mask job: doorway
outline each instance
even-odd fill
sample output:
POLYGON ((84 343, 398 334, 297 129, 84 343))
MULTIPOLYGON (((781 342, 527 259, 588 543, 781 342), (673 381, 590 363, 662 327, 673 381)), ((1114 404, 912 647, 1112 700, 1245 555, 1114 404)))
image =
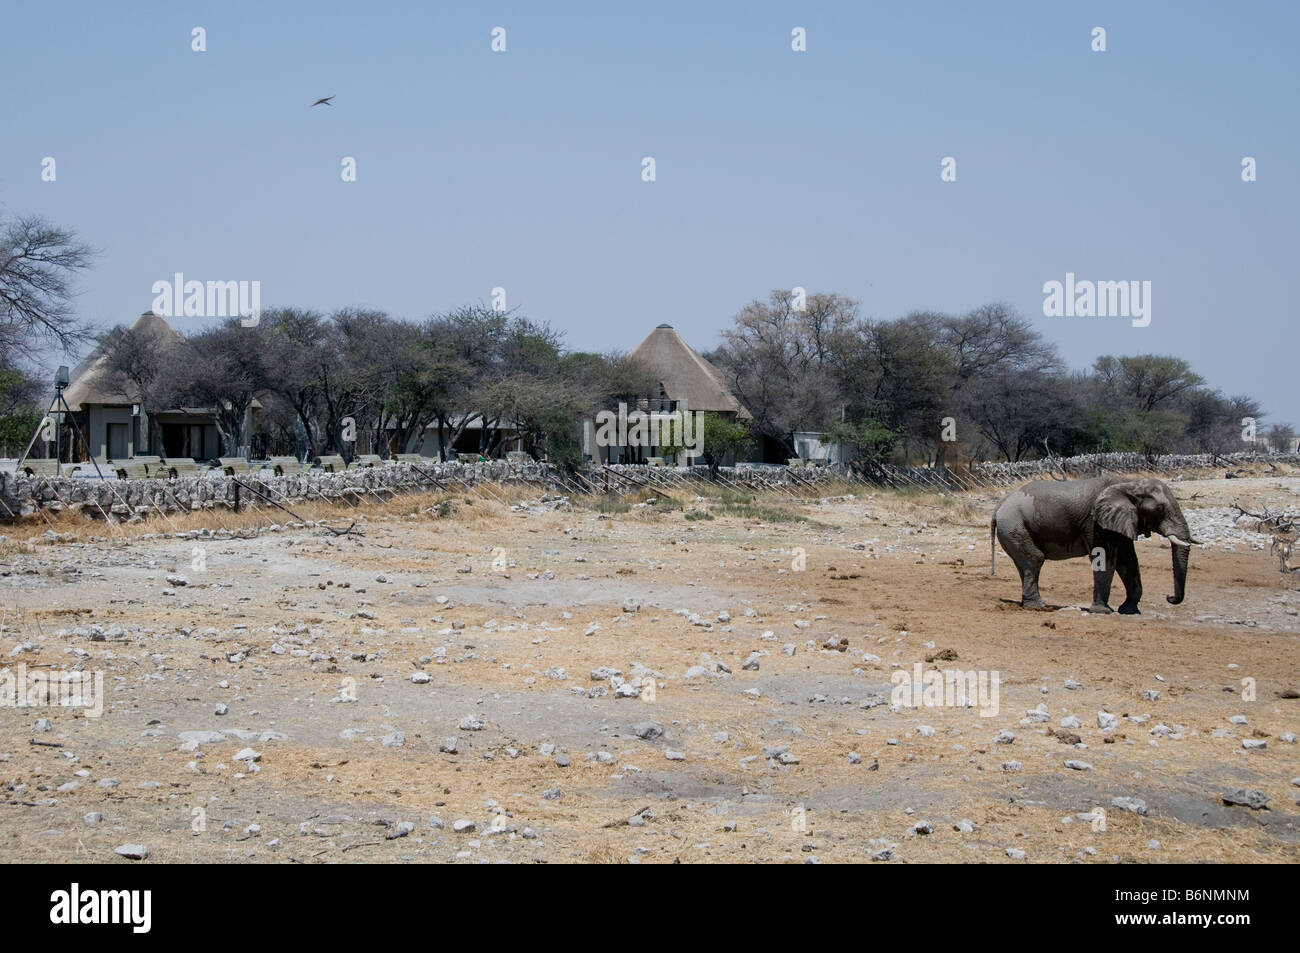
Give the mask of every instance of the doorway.
POLYGON ((111 423, 107 423, 107 455, 109 459, 116 461, 126 459, 128 455, 128 425, 124 423, 111 423))

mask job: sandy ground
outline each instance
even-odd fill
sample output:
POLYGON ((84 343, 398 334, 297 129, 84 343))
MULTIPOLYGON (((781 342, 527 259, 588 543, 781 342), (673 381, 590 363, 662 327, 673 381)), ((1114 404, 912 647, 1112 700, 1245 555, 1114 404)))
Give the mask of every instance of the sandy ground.
POLYGON ((77 538, 40 539, 43 523, 11 528, 0 546, 0 660, 9 669, 102 671, 103 715, 75 707, 0 707, 0 860, 133 862, 114 855, 119 844, 144 844, 151 862, 806 862, 1300 861, 1300 614, 1300 573, 1282 574, 1265 538, 1233 525, 1228 504, 1300 511, 1300 475, 1174 483, 1198 536, 1184 605, 1169 607, 1169 547, 1159 538, 1138 542, 1145 587, 1141 617, 1086 615, 1092 584, 1085 560, 1047 564, 1041 589, 1056 611, 1021 610, 1015 569, 1002 552, 990 578, 988 522, 997 494, 941 498, 872 493, 817 502, 754 501, 767 509, 727 514, 718 502, 683 496, 685 510, 643 505, 621 512, 455 500, 449 509, 363 517, 349 536, 288 524, 247 539, 176 534, 161 518, 140 529, 58 523, 77 538), (891 706, 891 673, 922 668, 998 673, 998 706, 891 706), (1223 804, 1228 788, 1258 789, 1270 798, 1266 810, 1223 804), (614 697, 619 678, 645 687, 641 697, 614 697), (1115 797, 1142 799, 1146 815, 1115 806, 1115 797))

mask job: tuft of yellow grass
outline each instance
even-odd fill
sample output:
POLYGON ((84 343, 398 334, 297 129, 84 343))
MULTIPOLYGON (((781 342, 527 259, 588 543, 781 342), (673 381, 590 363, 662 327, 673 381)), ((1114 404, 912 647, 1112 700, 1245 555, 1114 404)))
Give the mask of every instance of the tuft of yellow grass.
POLYGON ((607 835, 603 835, 597 842, 587 849, 583 862, 593 864, 622 864, 626 862, 624 854, 610 839, 607 835))

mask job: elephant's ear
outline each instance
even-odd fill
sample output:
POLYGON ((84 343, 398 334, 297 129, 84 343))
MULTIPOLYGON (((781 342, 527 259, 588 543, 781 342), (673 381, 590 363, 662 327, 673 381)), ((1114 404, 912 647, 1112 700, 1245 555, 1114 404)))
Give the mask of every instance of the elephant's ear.
POLYGON ((1096 525, 1132 539, 1136 537, 1138 525, 1138 515, 1136 505, 1127 493, 1125 484, 1115 484, 1107 488, 1098 495, 1093 508, 1093 514, 1096 525))

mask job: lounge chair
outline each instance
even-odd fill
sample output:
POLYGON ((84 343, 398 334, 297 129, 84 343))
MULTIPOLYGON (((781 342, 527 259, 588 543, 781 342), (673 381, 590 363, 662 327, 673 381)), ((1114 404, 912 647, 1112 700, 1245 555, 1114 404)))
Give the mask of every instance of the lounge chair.
POLYGON ((347 466, 341 455, 328 455, 318 457, 317 464, 326 472, 334 473, 343 471, 347 466))
POLYGON ((242 457, 223 457, 218 459, 218 466, 226 476, 247 475, 251 473, 248 460, 242 457))
MULTIPOLYGON (((53 459, 43 459, 29 458, 22 462, 20 469, 30 476, 54 477, 59 474, 58 462, 53 459)), ((62 475, 70 475, 76 468, 77 464, 62 464, 62 475)))
POLYGON ((159 471, 171 479, 176 479, 182 477, 198 477, 201 472, 197 463, 191 458, 166 458, 158 467, 159 471))
POLYGON ((276 476, 297 475, 309 469, 309 464, 301 463, 295 456, 273 456, 269 458, 268 464, 274 471, 276 476))

